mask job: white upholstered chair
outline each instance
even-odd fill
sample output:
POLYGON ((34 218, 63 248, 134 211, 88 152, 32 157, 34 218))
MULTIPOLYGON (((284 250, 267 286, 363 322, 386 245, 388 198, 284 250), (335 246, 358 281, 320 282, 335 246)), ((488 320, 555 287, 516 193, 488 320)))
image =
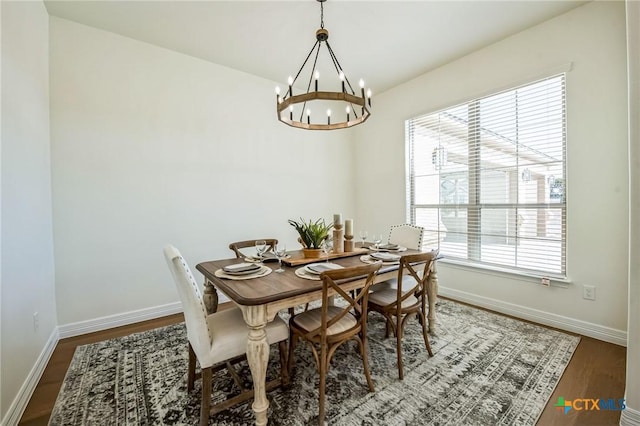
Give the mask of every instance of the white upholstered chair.
POLYGON ((395 225, 391 226, 388 241, 389 244, 396 244, 415 250, 421 250, 423 241, 424 232, 424 228, 419 226, 408 224, 402 224, 400 225, 395 225))
MULTIPOLYGON (((389 244, 396 244, 414 250, 422 250, 422 245, 424 232, 424 228, 419 226, 408 224, 401 224, 399 225, 392 225, 390 229, 388 241, 389 244)), ((371 291, 381 291, 390 289, 396 284, 396 279, 379 282, 372 286, 371 291)))
MULTIPOLYGON (((201 368, 202 388, 202 397, 200 417, 200 426, 208 425, 209 415, 219 412, 247 399, 254 394, 250 391, 246 391, 211 408, 212 373, 226 366, 236 380, 236 375, 231 366, 230 360, 236 360, 246 354, 248 335, 248 329, 241 312, 238 308, 227 309, 211 314, 207 314, 200 290, 186 262, 175 247, 169 245, 164 248, 164 255, 171 271, 182 303, 187 331, 189 353, 188 390, 193 390, 195 378, 195 360, 199 362, 201 368)), ((267 339, 270 344, 279 342, 282 381, 287 384, 288 378, 286 363, 286 341, 289 336, 288 328, 285 322, 276 316, 275 320, 266 326, 267 339)))

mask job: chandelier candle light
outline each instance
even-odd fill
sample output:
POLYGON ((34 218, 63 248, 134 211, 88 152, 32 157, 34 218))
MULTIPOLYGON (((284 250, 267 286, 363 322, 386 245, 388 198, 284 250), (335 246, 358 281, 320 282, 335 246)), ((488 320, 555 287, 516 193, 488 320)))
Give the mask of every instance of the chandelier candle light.
POLYGON ((310 130, 331 130, 347 128, 363 123, 370 116, 371 98, 371 89, 367 90, 365 95, 365 83, 361 78, 359 82, 360 96, 357 95, 331 47, 328 41, 329 33, 324 27, 324 14, 323 5, 326 0, 317 0, 321 7, 321 28, 316 31, 316 41, 297 73, 295 77, 289 76, 288 81, 288 89, 284 96, 280 96, 280 88, 276 86, 276 103, 278 120, 290 126, 310 130), (320 71, 316 68, 321 48, 325 46, 340 83, 341 91, 323 91, 319 90, 320 71), (315 101, 341 102, 345 108, 345 120, 341 121, 341 117, 334 115, 333 124, 331 109, 327 109, 327 119, 325 124, 317 120, 312 123, 311 109, 307 108, 307 103, 311 104, 315 101), (301 75, 313 54, 314 58, 310 72, 306 92, 294 96, 293 91, 294 84, 301 75), (295 118, 294 109, 300 111, 299 120, 295 118), (306 122, 302 120, 306 111, 306 122), (313 82, 314 90, 310 90, 313 82), (293 108, 299 104, 300 108, 293 108))

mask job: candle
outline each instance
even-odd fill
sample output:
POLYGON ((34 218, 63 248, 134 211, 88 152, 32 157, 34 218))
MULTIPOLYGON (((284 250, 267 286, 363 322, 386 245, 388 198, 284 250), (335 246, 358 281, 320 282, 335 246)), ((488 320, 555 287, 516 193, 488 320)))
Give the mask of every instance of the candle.
POLYGON ((331 111, 329 108, 327 111, 327 124, 330 125, 331 111))
POLYGON ((290 120, 293 121, 293 105, 290 105, 289 109, 290 111, 290 120))
POLYGON ((315 72, 315 91, 318 91, 318 84, 319 76, 319 72, 317 69, 315 72))
POLYGON ((360 79, 359 84, 359 85, 361 89, 361 96, 363 99, 364 101, 365 97, 365 93, 364 88, 365 84, 363 79, 360 79))
POLYGON ((343 92, 345 92, 345 80, 344 82, 345 76, 344 74, 341 70, 339 76, 339 77, 341 81, 342 91, 343 92))
POLYGON ((341 214, 335 214, 334 213, 333 218, 334 225, 343 223, 342 222, 342 219, 341 214))
POLYGON ((371 98, 372 94, 371 89, 368 89, 367 92, 368 104, 370 108, 371 106, 371 98))
POLYGON ((311 113, 310 109, 307 109, 307 123, 310 124, 310 113, 311 113))
POLYGON ((353 219, 345 219, 345 235, 348 236, 352 236, 353 234, 353 219))
POLYGON ((350 119, 350 112, 351 110, 349 105, 345 108, 346 111, 347 123, 350 119))
POLYGON ((291 96, 293 95, 292 90, 293 79, 290 75, 288 78, 289 94, 289 96, 291 96))

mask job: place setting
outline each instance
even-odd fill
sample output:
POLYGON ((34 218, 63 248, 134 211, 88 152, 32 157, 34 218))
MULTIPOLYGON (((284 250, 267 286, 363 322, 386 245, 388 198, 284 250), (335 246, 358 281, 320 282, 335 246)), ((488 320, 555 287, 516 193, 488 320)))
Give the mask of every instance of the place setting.
POLYGON ((296 276, 306 279, 320 281, 320 275, 324 272, 344 268, 341 265, 330 262, 320 262, 318 263, 311 263, 299 268, 295 272, 296 276))
POLYGON ((381 261, 385 265, 394 265, 399 263, 401 256, 396 254, 385 252, 375 251, 369 254, 361 256, 360 260, 365 263, 375 263, 381 261))
POLYGON ((221 278, 233 280, 246 280, 265 276, 271 273, 272 269, 259 263, 242 262, 244 263, 241 263, 229 265, 215 271, 215 276, 221 278))

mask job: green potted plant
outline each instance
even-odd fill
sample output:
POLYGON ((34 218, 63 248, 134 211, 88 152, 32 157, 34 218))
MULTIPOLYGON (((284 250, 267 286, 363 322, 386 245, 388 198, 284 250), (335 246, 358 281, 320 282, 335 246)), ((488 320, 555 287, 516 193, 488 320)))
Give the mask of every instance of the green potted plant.
POLYGON ((333 224, 326 225, 324 218, 317 219, 316 221, 309 220, 308 222, 301 218, 299 222, 294 220, 288 220, 289 224, 295 228, 299 235, 299 241, 303 246, 304 256, 309 258, 314 257, 320 257, 322 250, 322 243, 329 235, 329 233, 333 226, 333 224))

